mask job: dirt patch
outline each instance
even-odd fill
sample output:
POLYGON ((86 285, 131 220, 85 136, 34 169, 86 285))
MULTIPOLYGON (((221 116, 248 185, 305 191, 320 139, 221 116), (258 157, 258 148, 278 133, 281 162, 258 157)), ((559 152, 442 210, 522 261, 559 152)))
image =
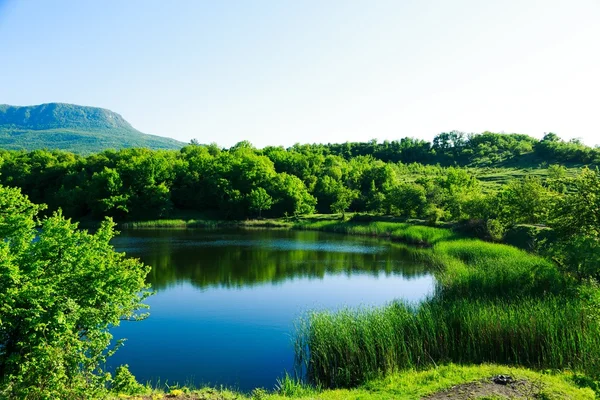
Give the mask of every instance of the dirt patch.
POLYGON ((533 399, 539 399, 542 392, 542 384, 523 380, 516 380, 506 384, 501 384, 495 383, 492 378, 483 380, 459 385, 423 398, 425 400, 436 400, 451 399, 455 400, 486 399, 522 399, 526 400, 533 399))

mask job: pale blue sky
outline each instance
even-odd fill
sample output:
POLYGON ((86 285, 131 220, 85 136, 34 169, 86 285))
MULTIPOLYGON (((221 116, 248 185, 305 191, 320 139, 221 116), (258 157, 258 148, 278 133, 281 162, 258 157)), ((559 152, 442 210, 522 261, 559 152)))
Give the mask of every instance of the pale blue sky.
POLYGON ((469 0, 363 0, 151 1, 147 0, 87 1, 0 0, 0 103, 20 105, 61 102, 104 107, 120 113, 139 130, 187 141, 193 138, 226 146, 246 139, 258 146, 314 142, 335 142, 395 139, 408 136, 430 139, 438 133, 455 129, 469 132, 498 131, 526 133, 538 137, 551 130, 564 138, 580 137, 590 145, 600 144, 600 0, 505 0, 501 1, 469 0))

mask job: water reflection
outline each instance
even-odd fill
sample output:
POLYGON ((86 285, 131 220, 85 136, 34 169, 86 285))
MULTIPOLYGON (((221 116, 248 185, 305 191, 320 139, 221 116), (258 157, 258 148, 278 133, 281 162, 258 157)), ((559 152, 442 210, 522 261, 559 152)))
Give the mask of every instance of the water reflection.
POLYGON ((276 283, 300 277, 321 279, 327 274, 338 274, 367 273, 373 276, 396 274, 408 279, 425 276, 428 272, 412 256, 414 250, 408 247, 371 238, 352 237, 309 231, 255 230, 221 231, 184 230, 133 230, 124 232, 113 242, 117 249, 135 257, 139 257, 146 263, 152 266, 148 279, 156 291, 185 280, 198 287, 237 287, 250 286, 267 282, 276 283))
POLYGON ((420 301, 433 290, 433 279, 424 266, 415 261, 414 249, 374 238, 353 237, 309 231, 257 230, 218 231, 194 230, 132 230, 123 232, 113 243, 118 250, 140 259, 153 267, 148 278, 157 294, 148 299, 151 316, 146 321, 124 324, 115 331, 115 336, 129 338, 125 347, 116 353, 109 368, 126 362, 140 381, 196 382, 230 386, 245 390, 260 386, 272 389, 277 377, 293 369, 293 350, 291 344, 294 320, 309 309, 334 309, 345 306, 380 305, 397 298, 413 301, 420 301))

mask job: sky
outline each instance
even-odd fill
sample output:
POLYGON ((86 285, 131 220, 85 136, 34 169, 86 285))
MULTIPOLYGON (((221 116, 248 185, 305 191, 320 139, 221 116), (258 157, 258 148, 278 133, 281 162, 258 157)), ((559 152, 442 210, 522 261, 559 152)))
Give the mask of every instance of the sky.
POLYGON ((554 132, 564 139, 579 138, 589 145, 600 145, 600 0, 514 0, 492 1, 470 0, 188 0, 118 0, 86 1, 0 0, 0 103, 22 105, 61 102, 107 108, 117 112, 142 132, 168 136, 188 143, 192 139, 228 147, 245 139, 257 146, 398 139, 409 136, 430 140, 437 134, 448 131, 525 133, 540 139, 546 132, 554 132))

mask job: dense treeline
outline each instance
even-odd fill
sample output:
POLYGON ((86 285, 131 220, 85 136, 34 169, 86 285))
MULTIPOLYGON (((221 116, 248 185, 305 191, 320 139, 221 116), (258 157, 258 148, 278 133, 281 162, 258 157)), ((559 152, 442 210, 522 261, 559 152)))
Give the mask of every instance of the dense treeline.
POLYGON ((458 132, 438 134, 432 144, 410 138, 395 142, 348 143, 340 145, 296 145, 291 148, 271 147, 256 149, 247 142, 241 142, 229 149, 221 149, 217 146, 192 144, 178 151, 135 149, 108 151, 84 157, 67 152, 38 150, 30 152, 0 151, 0 183, 21 188, 34 202, 48 204, 50 210, 63 209, 65 215, 78 219, 89 217, 97 220, 107 215, 121 221, 170 217, 174 211, 197 212, 209 217, 235 219, 262 216, 276 217, 321 212, 343 213, 347 211, 379 213, 433 220, 458 220, 472 218, 523 223, 541 223, 546 221, 556 199, 555 194, 564 191, 564 168, 552 166, 547 180, 533 178, 511 183, 497 193, 488 194, 468 169, 458 165, 495 163, 522 155, 538 155, 548 162, 557 161, 593 164, 599 160, 599 151, 572 141, 565 143, 552 133, 539 141, 524 135, 484 134, 468 136, 458 132))
POLYGON ((431 143, 424 140, 409 138, 405 138, 398 141, 385 141, 381 144, 374 141, 362 143, 351 143, 310 146, 315 149, 324 148, 329 154, 340 155, 347 159, 359 156, 370 156, 383 161, 410 163, 415 162, 429 164, 472 166, 497 166, 502 163, 508 164, 523 163, 523 156, 531 156, 526 162, 574 163, 585 164, 598 164, 600 160, 600 149, 587 147, 576 138, 566 142, 553 133, 547 133, 541 141, 524 134, 502 134, 487 132, 479 134, 467 134, 457 131, 438 134, 431 143))

